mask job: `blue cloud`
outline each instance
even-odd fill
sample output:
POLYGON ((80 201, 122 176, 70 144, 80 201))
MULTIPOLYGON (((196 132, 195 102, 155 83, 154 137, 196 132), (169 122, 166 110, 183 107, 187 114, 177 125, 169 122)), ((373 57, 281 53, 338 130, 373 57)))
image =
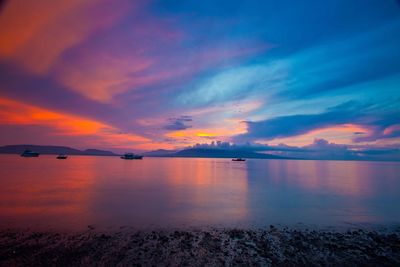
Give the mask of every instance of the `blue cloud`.
POLYGON ((206 105, 214 103, 225 102, 246 98, 250 96, 253 97, 263 92, 264 98, 266 88, 270 92, 281 90, 281 85, 287 76, 287 67, 285 61, 275 61, 263 64, 258 64, 228 69, 211 76, 197 80, 192 89, 186 91, 177 98, 178 103, 183 105, 196 106, 206 105))
POLYGON ((170 118, 168 119, 169 123, 163 127, 165 128, 163 129, 175 131, 178 130, 184 130, 192 127, 191 125, 187 125, 186 122, 191 122, 192 120, 193 119, 189 116, 184 115, 177 118, 170 118))
POLYGON ((247 133, 236 136, 234 140, 241 141, 250 141, 259 139, 270 140, 277 138, 281 138, 295 136, 307 133, 313 130, 325 127, 350 123, 358 124, 370 129, 371 133, 366 136, 357 136, 353 141, 373 141, 378 139, 396 137, 400 136, 400 132, 395 130, 390 132, 390 134, 385 133, 385 129, 396 126, 400 120, 400 114, 396 112, 383 112, 373 104, 362 104, 358 102, 351 101, 326 109, 325 112, 314 114, 304 114, 298 115, 282 116, 260 121, 247 121, 247 133))

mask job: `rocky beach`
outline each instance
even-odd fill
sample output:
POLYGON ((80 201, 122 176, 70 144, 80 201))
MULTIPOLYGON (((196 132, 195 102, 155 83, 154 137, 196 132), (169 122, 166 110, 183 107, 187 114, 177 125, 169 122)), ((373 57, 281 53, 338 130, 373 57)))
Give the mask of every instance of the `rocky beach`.
POLYGON ((400 227, 372 229, 332 230, 302 229, 271 226, 265 229, 187 229, 141 230, 130 228, 122 228, 110 230, 99 230, 89 225, 87 230, 78 232, 38 231, 26 229, 4 229, 0 231, 0 266, 400 266, 400 227))

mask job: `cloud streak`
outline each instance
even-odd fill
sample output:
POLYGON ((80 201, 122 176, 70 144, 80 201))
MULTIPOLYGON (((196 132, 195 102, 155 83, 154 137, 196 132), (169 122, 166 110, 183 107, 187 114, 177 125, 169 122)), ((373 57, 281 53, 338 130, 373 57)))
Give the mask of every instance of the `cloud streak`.
POLYGON ((391 138, 400 136, 398 125, 400 115, 386 112, 375 108, 373 105, 363 104, 351 101, 326 109, 325 112, 314 114, 305 114, 277 117, 261 121, 253 122, 250 121, 246 122, 247 126, 247 133, 237 136, 235 140, 271 140, 277 138, 281 138, 295 136, 305 134, 311 131, 327 127, 352 123, 366 128, 370 131, 365 134, 363 133, 354 138, 354 142, 371 141, 384 138, 391 138))

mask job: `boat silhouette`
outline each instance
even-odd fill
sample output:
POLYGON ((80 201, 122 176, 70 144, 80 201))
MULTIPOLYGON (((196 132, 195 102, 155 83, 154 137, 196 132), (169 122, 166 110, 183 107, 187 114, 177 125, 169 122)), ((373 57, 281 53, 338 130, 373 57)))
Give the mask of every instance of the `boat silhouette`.
POLYGON ((31 151, 32 150, 26 150, 19 156, 24 157, 38 157, 39 155, 39 153, 31 151))
POLYGON ((133 160, 134 159, 142 159, 143 157, 143 156, 132 154, 134 153, 128 153, 124 154, 122 157, 121 155, 121 159, 133 160))

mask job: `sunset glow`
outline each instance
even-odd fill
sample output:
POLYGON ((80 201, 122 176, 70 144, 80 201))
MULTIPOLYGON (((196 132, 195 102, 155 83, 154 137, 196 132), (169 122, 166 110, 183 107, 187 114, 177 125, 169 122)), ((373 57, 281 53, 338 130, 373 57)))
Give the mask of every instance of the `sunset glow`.
POLYGON ((399 110, 400 59, 398 53, 400 24, 399 7, 394 0, 372 5, 359 15, 357 1, 344 10, 345 1, 319 8, 321 15, 296 3, 291 9, 299 9, 298 15, 294 16, 280 4, 272 5, 268 1, 259 5, 235 3, 237 10, 242 10, 240 14, 232 13, 216 4, 176 2, 167 4, 162 1, 112 1, 108 0, 52 1, 30 1, 14 0, 5 2, 1 10, 0 23, 0 95, 1 145, 22 143, 41 144, 60 144, 82 148, 93 147, 120 151, 127 150, 181 149, 192 145, 221 141, 236 144, 287 145, 300 147, 310 145, 317 139, 323 139, 330 143, 354 146, 387 146, 398 149, 400 143, 399 110), (316 22, 323 18, 335 22, 322 26, 316 22), (303 36, 299 37, 297 27, 302 28, 303 36), (25 135, 17 134, 22 125, 25 135), (381 66, 375 71, 371 66, 381 66), (285 21, 286 28, 278 21, 285 21))
POLYGON ((400 51, 400 0, 7 0, 0 0, 0 266, 363 266, 400 266, 400 51))

